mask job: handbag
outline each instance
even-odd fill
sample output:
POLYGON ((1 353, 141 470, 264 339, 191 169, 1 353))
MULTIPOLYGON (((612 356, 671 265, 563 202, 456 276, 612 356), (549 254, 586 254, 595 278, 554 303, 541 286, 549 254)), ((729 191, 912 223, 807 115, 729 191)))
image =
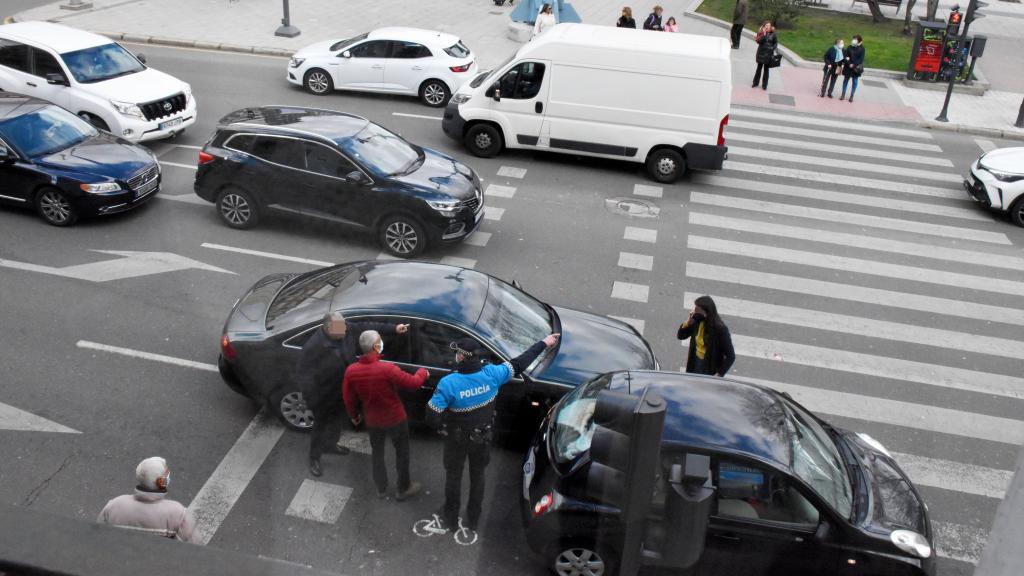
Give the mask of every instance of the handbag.
POLYGON ((855 67, 855 72, 857 76, 859 76, 863 74, 864 70, 864 66, 861 64, 855 67))
POLYGON ((769 68, 776 68, 781 66, 782 60, 782 55, 778 51, 774 52, 769 60, 768 65, 769 68))

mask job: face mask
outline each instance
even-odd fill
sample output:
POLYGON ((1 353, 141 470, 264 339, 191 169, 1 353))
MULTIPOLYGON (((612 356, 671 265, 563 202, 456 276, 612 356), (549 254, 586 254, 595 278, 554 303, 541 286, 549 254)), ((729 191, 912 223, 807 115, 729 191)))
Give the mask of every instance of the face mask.
POLYGON ((837 44, 838 48, 842 49, 844 47, 844 43, 842 42, 840 42, 837 44))
POLYGON ((854 39, 851 43, 852 46, 857 46, 859 45, 859 41, 855 40, 854 39))
POLYGON ((169 471, 165 478, 164 482, 164 486, 163 488, 165 491, 169 489, 170 481, 170 474, 169 471))

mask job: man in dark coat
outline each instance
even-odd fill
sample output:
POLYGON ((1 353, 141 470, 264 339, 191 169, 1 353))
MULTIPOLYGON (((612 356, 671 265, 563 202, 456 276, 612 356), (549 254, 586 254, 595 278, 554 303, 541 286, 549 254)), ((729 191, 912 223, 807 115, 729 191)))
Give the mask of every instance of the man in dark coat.
POLYGON ((662 23, 662 18, 663 8, 659 5, 655 5, 651 14, 648 16, 643 25, 643 29, 646 30, 662 31, 664 29, 662 23))
POLYGON ((823 56, 824 67, 823 68, 823 78, 819 97, 823 97, 827 96, 832 99, 832 93, 839 73, 843 67, 846 57, 844 49, 844 43, 842 39, 836 39, 833 46, 830 46, 823 56))
POLYGON ((735 360, 735 354, 729 330, 717 313, 717 308, 711 297, 705 295, 697 298, 688 319, 678 329, 677 338, 681 340, 690 339, 686 372, 723 376, 728 372, 735 360))
POLYGON ((732 21, 732 26, 730 34, 733 49, 739 49, 740 40, 742 35, 742 31, 746 23, 748 15, 748 4, 747 0, 737 0, 734 11, 734 15, 732 21))
MULTIPOLYGON (((393 325, 369 322, 347 323, 341 312, 330 312, 325 316, 322 329, 314 330, 311 338, 304 344, 296 366, 296 383, 307 405, 314 414, 314 422, 310 437, 309 464, 311 473, 315 476, 322 476, 320 457, 327 447, 338 441, 343 420, 344 406, 341 392, 344 373, 347 367, 355 361, 358 354, 358 338, 361 333, 368 330, 375 330, 382 334, 405 334, 409 328, 407 324, 393 325)), ((349 449, 341 447, 332 447, 336 453, 349 454, 349 449)))

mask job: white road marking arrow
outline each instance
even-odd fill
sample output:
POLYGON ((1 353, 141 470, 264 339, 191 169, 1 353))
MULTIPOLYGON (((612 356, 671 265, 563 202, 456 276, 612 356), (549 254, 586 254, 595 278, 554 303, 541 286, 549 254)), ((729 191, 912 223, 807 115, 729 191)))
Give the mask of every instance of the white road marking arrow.
POLYGON ((5 430, 39 432, 49 432, 78 434, 82 432, 61 425, 57 423, 6 404, 0 402, 0 430, 5 430))
POLYGON ((96 252, 115 255, 120 258, 98 262, 58 268, 10 260, 0 259, 0 267, 24 270, 96 282, 103 282, 167 272, 190 269, 196 269, 231 274, 235 273, 182 256, 173 253, 159 252, 93 250, 96 252))

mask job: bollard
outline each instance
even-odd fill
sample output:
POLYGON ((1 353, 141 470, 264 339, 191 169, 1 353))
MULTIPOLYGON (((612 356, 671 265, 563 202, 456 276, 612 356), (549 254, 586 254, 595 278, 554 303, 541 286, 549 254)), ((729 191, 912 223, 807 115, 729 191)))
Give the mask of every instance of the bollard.
POLYGON ((81 10, 89 9, 93 7, 93 2, 86 2, 83 0, 70 0, 65 3, 60 5, 60 9, 76 11, 81 10))
POLYGON ((1018 128, 1024 128, 1024 98, 1022 101, 1017 119, 1015 126, 1018 128))
POLYGON ((283 17, 281 21, 282 25, 275 30, 274 35, 281 37, 293 38, 301 34, 300 30, 296 26, 291 25, 290 18, 289 0, 283 0, 283 17))

